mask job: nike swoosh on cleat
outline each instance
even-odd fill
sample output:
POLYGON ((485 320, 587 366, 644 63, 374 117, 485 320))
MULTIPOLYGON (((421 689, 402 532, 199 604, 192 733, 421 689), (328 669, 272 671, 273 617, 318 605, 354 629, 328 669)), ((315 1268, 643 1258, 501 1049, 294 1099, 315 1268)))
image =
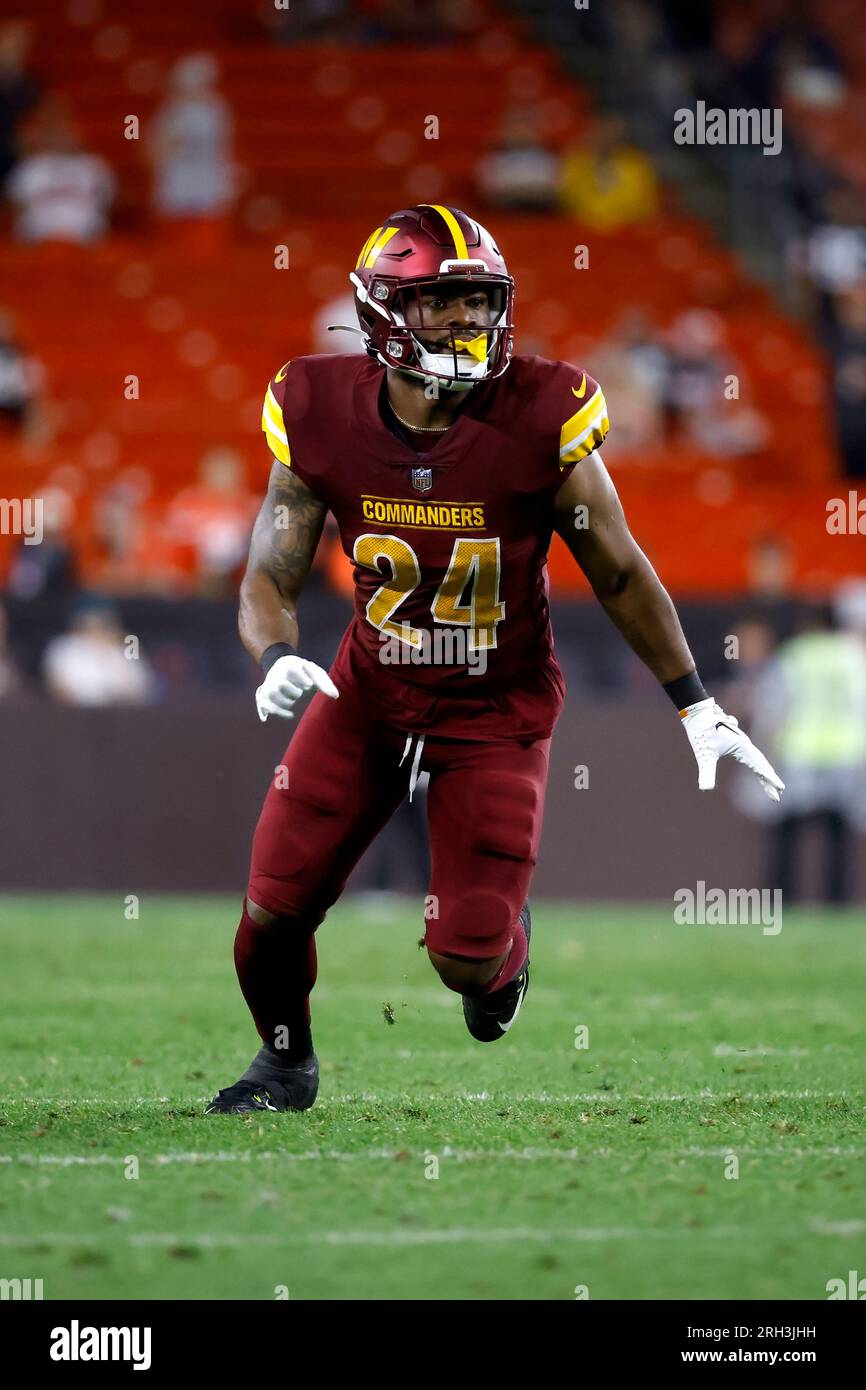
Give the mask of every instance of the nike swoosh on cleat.
POLYGON ((524 976, 524 981, 517 1004, 510 1020, 506 1023, 499 1022, 498 1025, 503 1033, 508 1032, 517 1018, 527 991, 528 978, 524 976))
POLYGON ((580 400, 585 394, 586 390, 586 374, 583 372, 581 385, 579 390, 573 387, 571 388, 573 395, 580 400))

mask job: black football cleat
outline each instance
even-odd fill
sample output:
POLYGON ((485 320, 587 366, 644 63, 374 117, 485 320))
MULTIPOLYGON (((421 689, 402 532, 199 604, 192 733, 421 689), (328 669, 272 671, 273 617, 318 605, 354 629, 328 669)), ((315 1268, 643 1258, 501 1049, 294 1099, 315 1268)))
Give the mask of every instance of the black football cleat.
MULTIPOLYGON (((463 996, 463 1007, 465 1022, 470 1033, 478 1042, 492 1042, 500 1039, 511 1029, 517 1017, 528 989, 529 977, 529 955, 521 972, 511 981, 500 989, 481 997, 463 996)), ((520 920, 524 928, 528 947, 531 934, 531 920, 528 902, 521 911, 520 920)))
POLYGON ((288 1066, 279 1064, 275 1059, 278 1055, 265 1043, 242 1078, 233 1085, 219 1091, 206 1108, 204 1114, 241 1114, 254 1111, 300 1111, 310 1109, 316 1100, 319 1081, 319 1066, 315 1053, 301 1063, 288 1066))

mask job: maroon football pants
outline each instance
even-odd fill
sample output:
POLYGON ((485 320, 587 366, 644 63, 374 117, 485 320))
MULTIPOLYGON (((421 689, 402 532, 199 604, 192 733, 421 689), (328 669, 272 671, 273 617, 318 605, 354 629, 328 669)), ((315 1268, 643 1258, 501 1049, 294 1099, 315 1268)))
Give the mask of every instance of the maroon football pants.
POLYGON ((254 837, 248 897, 262 908, 308 929, 318 924, 338 897, 360 856, 408 793, 412 769, 429 772, 428 813, 432 874, 425 911, 426 943, 432 952, 481 960, 508 952, 520 911, 526 899, 540 839, 550 740, 474 742, 426 736, 418 754, 418 740, 374 722, 366 711, 362 687, 344 682, 338 701, 316 693, 274 776, 254 837))

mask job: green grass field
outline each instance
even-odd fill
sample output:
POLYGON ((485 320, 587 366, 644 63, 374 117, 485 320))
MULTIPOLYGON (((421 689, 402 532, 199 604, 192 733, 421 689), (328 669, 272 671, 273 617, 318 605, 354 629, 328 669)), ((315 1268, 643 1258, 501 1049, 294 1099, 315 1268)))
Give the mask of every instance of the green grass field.
POLYGON ((502 1043, 480 1047, 465 1032, 459 999, 442 988, 418 946, 421 908, 387 915, 347 902, 320 930, 320 982, 314 998, 314 1029, 323 1072, 319 1103, 307 1114, 202 1118, 203 1102, 245 1068, 256 1044, 230 965, 238 903, 221 899, 142 898, 140 921, 125 921, 122 899, 69 897, 1 899, 3 1084, 0 1174, 0 1277, 44 1278, 45 1298, 273 1298, 281 1285, 292 1299, 573 1299, 579 1285, 593 1298, 826 1298, 826 1281, 866 1267, 863 986, 866 948, 863 914, 788 913, 780 936, 763 936, 759 927, 682 927, 659 907, 537 906, 534 915, 532 988, 518 1025, 502 1043), (579 1026, 589 1029, 589 1048, 574 1047, 579 1026))

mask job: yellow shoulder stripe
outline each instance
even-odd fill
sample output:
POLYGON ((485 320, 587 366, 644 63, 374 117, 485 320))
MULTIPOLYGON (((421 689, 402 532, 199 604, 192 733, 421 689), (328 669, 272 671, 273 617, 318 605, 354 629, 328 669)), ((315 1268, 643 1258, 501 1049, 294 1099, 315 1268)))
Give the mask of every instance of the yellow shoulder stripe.
POLYGON ((560 438, 560 467, 576 462, 585 457, 601 444, 609 431, 609 421, 606 403, 601 387, 597 387, 592 396, 583 407, 568 419, 562 427, 560 438))
POLYGON ((264 400, 262 415, 262 428, 266 435, 268 444, 274 456, 287 467, 291 467, 291 455, 283 420, 282 411, 269 384, 264 400))

